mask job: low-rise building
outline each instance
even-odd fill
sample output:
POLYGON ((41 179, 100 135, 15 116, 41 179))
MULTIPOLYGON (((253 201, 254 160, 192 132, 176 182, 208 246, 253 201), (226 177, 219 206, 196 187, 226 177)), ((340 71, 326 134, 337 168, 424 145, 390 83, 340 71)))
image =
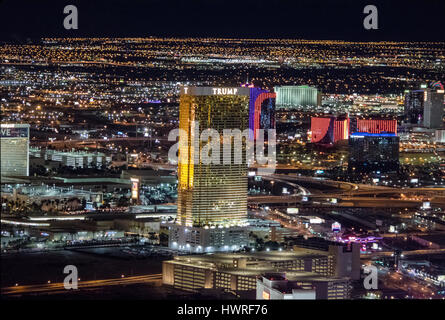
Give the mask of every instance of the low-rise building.
POLYGON ((104 153, 96 152, 84 152, 80 151, 64 152, 55 150, 35 148, 30 148, 29 152, 31 156, 38 158, 42 158, 48 160, 59 162, 63 165, 68 167, 79 168, 86 168, 95 166, 99 167, 111 163, 111 156, 105 155, 104 153))
POLYGON ((266 274, 257 280, 256 297, 257 300, 310 300, 321 299, 325 300, 342 299, 349 299, 351 288, 348 278, 322 277, 316 273, 304 272, 288 272, 286 273, 276 273, 266 274))
POLYGON ((203 289, 222 289, 235 292, 257 290, 257 280, 261 275, 279 272, 287 274, 290 279, 299 280, 304 289, 317 283, 319 292, 316 299, 349 298, 349 277, 336 275, 342 273, 335 269, 343 267, 337 264, 334 255, 327 251, 321 251, 301 248, 290 251, 273 251, 242 253, 221 253, 201 255, 178 256, 173 260, 163 261, 163 283, 185 291, 197 292, 203 289), (337 284, 342 287, 339 294, 335 288, 337 284))

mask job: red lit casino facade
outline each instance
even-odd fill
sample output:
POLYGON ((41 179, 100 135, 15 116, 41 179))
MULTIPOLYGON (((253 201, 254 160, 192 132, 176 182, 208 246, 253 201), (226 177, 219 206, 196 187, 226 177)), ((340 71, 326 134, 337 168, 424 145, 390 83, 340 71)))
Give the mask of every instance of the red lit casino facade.
POLYGON ((311 117, 311 143, 328 144, 333 144, 339 141, 348 139, 349 133, 349 118, 323 117, 311 117))
POLYGON ((334 144, 339 141, 348 139, 350 134, 357 133, 357 132, 374 134, 391 133, 397 134, 397 120, 377 119, 361 119, 345 117, 346 118, 332 117, 311 117, 311 126, 310 141, 311 143, 326 144, 334 144))
POLYGON ((374 133, 376 134, 385 133, 383 132, 390 133, 395 133, 397 136, 397 120, 386 120, 366 119, 357 119, 357 127, 356 132, 374 133))

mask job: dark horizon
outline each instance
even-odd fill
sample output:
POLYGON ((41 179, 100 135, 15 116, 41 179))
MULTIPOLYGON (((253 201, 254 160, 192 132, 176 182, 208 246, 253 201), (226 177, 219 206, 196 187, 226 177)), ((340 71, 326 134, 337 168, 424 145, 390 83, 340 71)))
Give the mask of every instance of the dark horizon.
POLYGON ((49 0, 42 3, 28 0, 19 1, 3 0, 0 4, 0 40, 8 42, 25 42, 47 37, 108 37, 113 38, 136 37, 153 37, 204 38, 209 37, 232 38, 265 38, 360 41, 444 41, 442 24, 445 11, 445 1, 435 0, 418 1, 410 0, 380 1, 346 0, 313 2, 306 0, 302 1, 280 0, 275 1, 249 0, 241 2, 217 0, 213 1, 193 0, 187 2, 176 0, 132 0, 124 1, 110 0, 86 1, 82 0, 66 1, 49 0), (64 30, 63 25, 63 7, 70 4, 77 6, 79 13, 79 30, 64 30), (368 4, 373 4, 378 8, 379 30, 365 30, 363 26, 364 13, 363 8, 368 4))

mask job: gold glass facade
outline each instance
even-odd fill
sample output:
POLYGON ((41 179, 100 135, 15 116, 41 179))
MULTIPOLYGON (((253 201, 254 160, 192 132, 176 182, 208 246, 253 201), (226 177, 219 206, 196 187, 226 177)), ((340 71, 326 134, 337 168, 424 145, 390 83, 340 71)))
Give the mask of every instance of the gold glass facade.
POLYGON ((234 152, 240 152, 240 150, 234 151, 233 144, 230 149, 230 164, 223 164, 223 129, 239 129, 241 132, 248 128, 249 94, 248 88, 234 88, 186 87, 181 89, 180 104, 180 120, 179 127, 185 135, 181 136, 179 141, 178 182, 178 208, 177 223, 187 226, 216 226, 239 225, 246 222, 247 214, 247 165, 245 157, 245 143, 243 143, 242 160, 240 164, 234 164, 234 152), (219 150, 213 148, 211 152, 219 152, 219 163, 203 163, 199 156, 203 147, 209 144, 211 140, 200 141, 201 133, 208 128, 215 130, 219 133, 219 150))

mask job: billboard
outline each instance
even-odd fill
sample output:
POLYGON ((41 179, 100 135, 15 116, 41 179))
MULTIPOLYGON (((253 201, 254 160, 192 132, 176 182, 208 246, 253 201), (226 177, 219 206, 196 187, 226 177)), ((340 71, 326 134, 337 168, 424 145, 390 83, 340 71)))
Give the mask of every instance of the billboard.
POLYGON ((341 224, 338 222, 334 222, 333 224, 332 222, 331 229, 333 232, 337 232, 341 231, 341 224))
POLYGON ((138 203, 139 201, 139 179, 137 178, 131 178, 131 197, 132 201, 138 203))
POLYGON ((287 208, 287 213, 290 214, 298 214, 299 212, 299 208, 287 208))
POLYGON ((425 209, 431 209, 431 203, 429 202, 423 202, 422 207, 420 208, 425 209))

